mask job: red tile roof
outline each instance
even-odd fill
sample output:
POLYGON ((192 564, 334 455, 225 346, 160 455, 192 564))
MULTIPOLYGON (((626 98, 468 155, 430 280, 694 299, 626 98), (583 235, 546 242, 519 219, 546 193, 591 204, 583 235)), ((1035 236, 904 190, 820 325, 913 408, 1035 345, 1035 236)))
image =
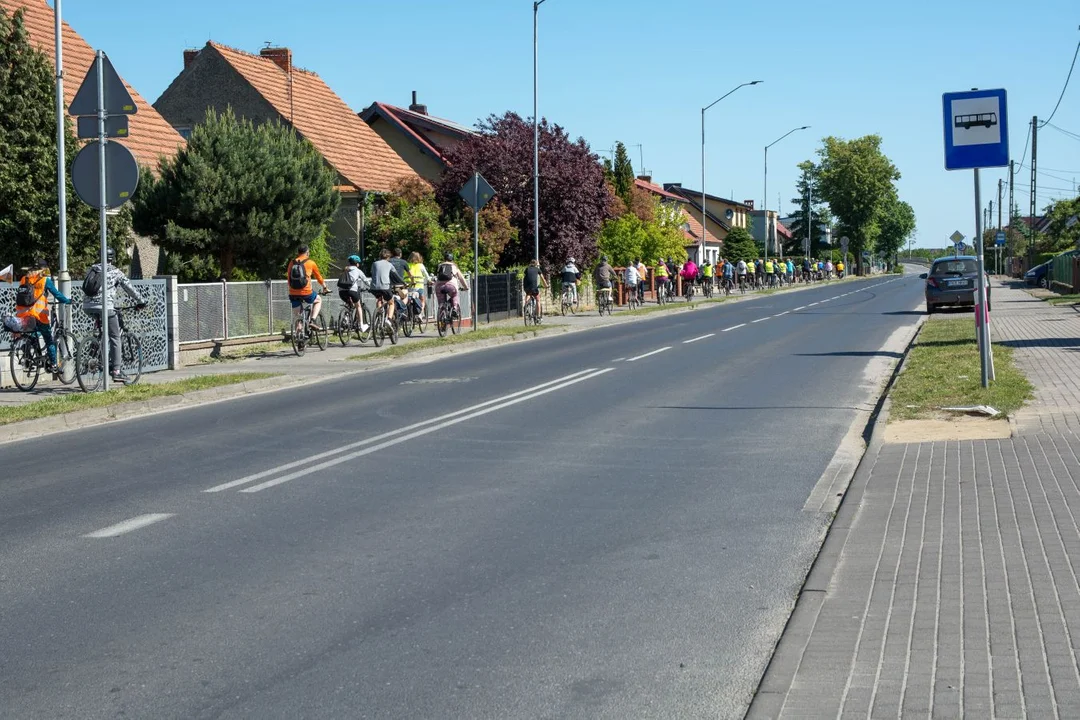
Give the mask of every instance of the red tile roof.
MULTIPOLYGON (((703 230, 701 223, 688 212, 683 210, 684 221, 690 226, 689 232, 684 231, 684 235, 695 245, 701 245, 702 232, 703 230)), ((720 245, 721 241, 710 232, 706 230, 704 231, 706 243, 720 245)))
POLYGON ((290 102, 288 73, 272 59, 211 42, 206 45, 219 52, 234 69, 273 106, 275 110, 303 136, 310 141, 332 167, 353 186, 362 190, 388 191, 396 180, 406 176, 415 177, 415 173, 366 122, 361 119, 316 73, 296 68, 292 69, 292 97, 290 102))
POLYGON ((679 195, 667 191, 658 185, 638 178, 635 178, 635 185, 639 188, 661 197, 675 200, 681 202, 686 202, 685 198, 679 195))
MULTIPOLYGON (((128 147, 140 162, 156 169, 159 155, 172 156, 186 142, 154 108, 125 81, 125 85, 135 101, 138 113, 129 117, 130 136, 120 141, 128 147)), ((24 9, 24 21, 31 43, 48 57, 50 65, 54 67, 55 55, 54 13, 44 0, 0 0, 0 5, 10 17, 19 9, 24 9)), ((94 60, 95 50, 65 22, 63 28, 64 69, 65 81, 64 86, 65 104, 70 104, 94 60)), ((123 67, 116 69, 122 73, 123 67)))
MULTIPOLYGON (((375 102, 372 107, 379 110, 388 117, 393 119, 396 125, 404 132, 413 138, 415 142, 435 157, 445 163, 446 159, 441 150, 429 141, 406 122, 401 109, 396 107, 379 102, 375 102)), ((361 117, 366 123, 365 113, 361 113, 361 117)))
POLYGON ((782 223, 777 220, 776 223, 776 229, 777 233, 786 237, 790 239, 792 236, 792 232, 782 223))

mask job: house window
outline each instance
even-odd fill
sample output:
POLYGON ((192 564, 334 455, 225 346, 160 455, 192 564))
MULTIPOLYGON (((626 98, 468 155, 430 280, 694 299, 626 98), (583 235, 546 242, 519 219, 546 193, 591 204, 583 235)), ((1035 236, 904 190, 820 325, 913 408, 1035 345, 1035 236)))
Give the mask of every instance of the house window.
POLYGON ((192 128, 189 126, 178 126, 174 129, 186 140, 190 139, 192 132, 192 128))

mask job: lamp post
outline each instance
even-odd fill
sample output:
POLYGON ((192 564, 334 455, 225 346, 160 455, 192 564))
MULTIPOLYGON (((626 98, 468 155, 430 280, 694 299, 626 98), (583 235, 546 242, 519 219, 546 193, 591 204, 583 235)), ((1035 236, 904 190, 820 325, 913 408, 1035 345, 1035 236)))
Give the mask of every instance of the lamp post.
POLYGON ((534 111, 533 115, 534 123, 534 170, 533 174, 534 188, 534 257, 539 263, 539 240, 540 236, 539 219, 539 182, 538 159, 538 144, 539 140, 538 127, 538 93, 537 89, 538 67, 538 8, 547 0, 534 0, 533 4, 534 14, 534 78, 534 111))
POLYGON ((701 148, 702 162, 701 160, 702 182, 702 219, 703 235, 701 240, 702 244, 702 257, 704 257, 705 251, 705 243, 707 231, 706 192, 705 183, 705 115, 706 111, 714 106, 724 99, 743 87, 762 83, 761 79, 743 83, 737 86, 721 97, 701 109, 701 135, 702 139, 701 148))
POLYGON ((793 129, 771 143, 765 146, 764 151, 764 195, 763 206, 765 226, 765 260, 768 260, 769 255, 770 229, 767 206, 767 200, 768 196, 767 187, 767 163, 768 149, 790 135, 797 131, 808 129, 811 126, 801 126, 793 129))

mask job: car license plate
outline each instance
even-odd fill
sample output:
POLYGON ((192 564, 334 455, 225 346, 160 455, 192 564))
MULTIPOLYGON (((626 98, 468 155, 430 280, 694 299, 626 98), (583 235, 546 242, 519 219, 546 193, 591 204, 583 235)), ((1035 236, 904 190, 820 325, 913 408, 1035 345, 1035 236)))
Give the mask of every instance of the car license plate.
POLYGON ((951 280, 946 284, 950 287, 966 287, 968 284, 966 280, 961 279, 959 280, 951 280))

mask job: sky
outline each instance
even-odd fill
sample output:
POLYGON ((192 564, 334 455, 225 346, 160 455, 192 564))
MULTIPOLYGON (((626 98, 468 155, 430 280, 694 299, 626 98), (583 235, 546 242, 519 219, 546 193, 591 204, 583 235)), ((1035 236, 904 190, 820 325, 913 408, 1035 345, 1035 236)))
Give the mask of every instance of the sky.
MULTIPOLYGON (((587 142, 602 158, 617 140, 627 144, 636 172, 647 171, 656 183, 677 182, 695 190, 701 187, 701 108, 741 83, 760 79, 764 83, 739 90, 706 113, 706 191, 735 200, 762 202, 764 147, 794 127, 810 125, 769 149, 768 188, 770 210, 792 211, 798 162, 812 158, 826 135, 850 139, 875 132, 900 173, 899 194, 916 209, 918 247, 943 247, 954 230, 975 235, 975 210, 972 172, 944 170, 941 93, 979 88, 1007 89, 1011 157, 1025 163, 1015 178, 1017 204, 1027 213, 1031 150, 1024 153, 1031 116, 1048 117, 1058 100, 1080 36, 1080 4, 1075 0, 909 0, 885 3, 856 0, 725 2, 718 0, 546 0, 539 10, 539 113, 587 142)), ((129 2, 114 12, 98 1, 68 0, 63 16, 93 47, 105 50, 120 74, 153 103, 182 69, 182 51, 211 40, 255 53, 268 43, 292 48, 294 65, 315 71, 357 112, 376 101, 408 106, 413 89, 432 114, 466 124, 510 110, 532 117, 532 0, 306 0, 204 0, 129 2)), ((1038 206, 1071 195, 1080 178, 1080 66, 1051 122, 1038 133, 1038 206)), ((1008 180, 1007 168, 981 172, 983 204, 996 199, 998 179, 1008 180)))

